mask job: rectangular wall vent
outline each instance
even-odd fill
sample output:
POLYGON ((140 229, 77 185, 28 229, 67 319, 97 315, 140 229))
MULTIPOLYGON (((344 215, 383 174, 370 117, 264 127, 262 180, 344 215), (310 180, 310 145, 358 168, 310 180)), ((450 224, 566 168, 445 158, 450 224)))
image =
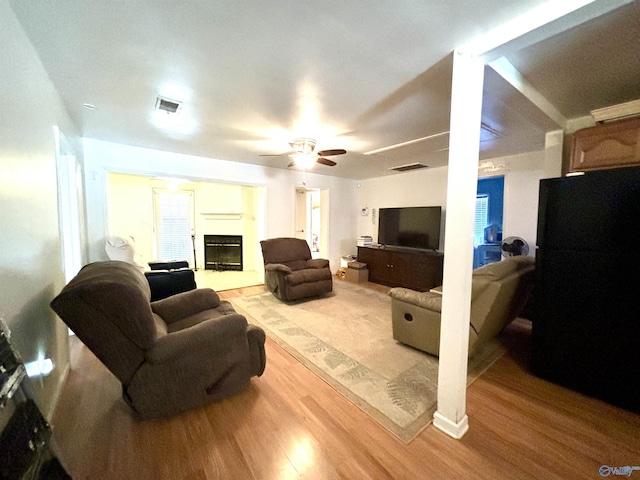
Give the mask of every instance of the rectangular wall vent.
POLYGON ((408 165, 397 166, 389 168, 389 170, 393 170, 395 171, 402 172, 419 169, 428 168, 428 165, 423 164, 416 162, 415 163, 407 164, 408 165))
POLYGON ((164 111, 168 113, 176 113, 181 106, 181 102, 179 102, 158 96, 156 102, 155 108, 158 110, 164 111))

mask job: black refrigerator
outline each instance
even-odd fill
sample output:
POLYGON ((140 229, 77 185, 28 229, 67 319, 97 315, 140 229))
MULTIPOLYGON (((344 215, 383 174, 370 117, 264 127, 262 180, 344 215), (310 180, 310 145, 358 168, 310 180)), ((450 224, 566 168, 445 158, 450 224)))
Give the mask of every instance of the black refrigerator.
POLYGON ((640 411, 640 167, 589 172, 584 175, 544 180, 540 182, 536 261, 536 283, 534 291, 532 329, 532 371, 538 376, 629 410, 640 411))

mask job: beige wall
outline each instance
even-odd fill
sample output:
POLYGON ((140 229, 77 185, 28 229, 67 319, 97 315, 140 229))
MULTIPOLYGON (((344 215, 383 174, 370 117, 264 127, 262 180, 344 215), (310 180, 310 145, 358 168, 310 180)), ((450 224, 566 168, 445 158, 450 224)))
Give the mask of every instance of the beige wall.
POLYGON ((28 381, 29 388, 44 414, 50 418, 69 365, 68 337, 66 328, 49 307, 49 303, 64 285, 64 280, 58 218, 54 125, 59 125, 64 134, 81 150, 77 133, 42 65, 7 2, 0 2, 0 85, 3 97, 0 114, 0 223, 2 230, 0 237, 0 315, 12 331, 14 342, 24 362, 36 361, 41 355, 54 361, 54 371, 45 377, 28 381))
MULTIPOLYGON (((256 215, 258 191, 256 187, 237 184, 228 184, 212 182, 193 181, 179 184, 175 190, 194 192, 196 258, 198 268, 204 268, 204 246, 203 236, 209 234, 243 235, 243 262, 244 270, 257 270, 254 244, 258 242, 256 215)), ((108 231, 114 235, 132 235, 136 242, 137 262, 143 266, 150 261, 157 259, 155 251, 153 189, 169 189, 171 181, 148 176, 117 173, 108 173, 107 190, 108 231)), ((193 259, 189 257, 190 263, 193 267, 193 259)))
POLYGON ((262 272, 262 261, 259 240, 282 236, 294 236, 295 190, 305 182, 307 188, 321 190, 327 226, 327 249, 326 258, 330 259, 332 269, 336 270, 340 264, 340 257, 351 252, 356 240, 357 200, 356 202, 357 181, 308 172, 304 177, 300 171, 278 169, 136 147, 84 138, 87 191, 87 214, 90 261, 106 260, 104 247, 109 228, 107 209, 108 199, 107 176, 109 172, 114 172, 153 176, 173 176, 206 182, 241 185, 254 187, 255 198, 242 200, 254 204, 257 238, 253 245, 246 245, 252 250, 244 255, 253 255, 258 266, 258 273, 262 272))

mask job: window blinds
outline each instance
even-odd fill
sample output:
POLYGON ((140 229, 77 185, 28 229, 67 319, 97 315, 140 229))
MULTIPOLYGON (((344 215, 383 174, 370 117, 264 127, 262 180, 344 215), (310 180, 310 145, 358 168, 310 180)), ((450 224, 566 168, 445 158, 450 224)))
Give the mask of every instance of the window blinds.
POLYGON ((155 229, 157 261, 187 260, 192 258, 192 243, 191 236, 194 231, 193 226, 194 196, 192 191, 180 191, 172 192, 158 189, 154 189, 155 229))
POLYGON ((484 230, 487 226, 488 222, 488 214, 489 200, 488 195, 478 195, 476 198, 475 223, 474 230, 474 247, 484 243, 484 230))

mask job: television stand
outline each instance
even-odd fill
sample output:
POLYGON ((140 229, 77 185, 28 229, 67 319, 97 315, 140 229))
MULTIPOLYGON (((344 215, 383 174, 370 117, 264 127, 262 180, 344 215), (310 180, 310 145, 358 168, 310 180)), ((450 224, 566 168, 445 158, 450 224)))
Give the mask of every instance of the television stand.
POLYGON ((366 263, 369 271, 369 281, 392 287, 404 287, 419 291, 427 291, 442 284, 443 266, 444 255, 433 251, 400 248, 387 246, 383 248, 375 246, 358 246, 358 261, 366 263))

